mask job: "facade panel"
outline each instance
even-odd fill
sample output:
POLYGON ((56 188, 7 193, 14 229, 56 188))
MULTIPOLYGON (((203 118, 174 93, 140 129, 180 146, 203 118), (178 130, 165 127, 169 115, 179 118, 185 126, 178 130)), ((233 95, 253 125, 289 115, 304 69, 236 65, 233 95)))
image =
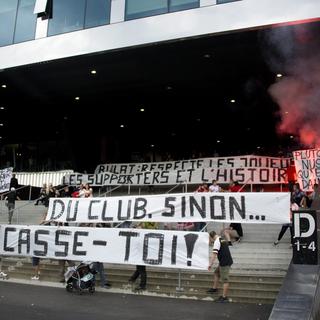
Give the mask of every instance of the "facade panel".
POLYGON ((35 39, 35 35, 36 25, 37 16, 33 13, 35 4, 35 0, 20 0, 19 3, 15 29, 14 38, 14 43, 16 43, 35 39))
POLYGON ((87 0, 85 18, 85 28, 98 26, 108 24, 110 23, 110 16, 111 0, 87 0))
POLYGON ((84 21, 86 0, 54 0, 52 7, 52 17, 49 21, 48 34, 50 36, 82 29, 84 28, 84 21))
POLYGON ((14 31, 16 16, 17 10, 18 0, 4 0, 0 1, 0 46, 2 46, 9 45, 13 43, 14 31))
POLYGON ((152 0, 154 1, 146 0, 126 0, 126 10, 125 19, 128 20, 140 18, 167 13, 168 11, 168 1, 166 0, 152 0))
POLYGON ((217 4, 222 4, 231 2, 240 1, 242 0, 217 0, 217 4))
POLYGON ((198 8, 199 6, 199 0, 170 0, 169 5, 169 11, 171 12, 183 10, 195 8, 198 8))

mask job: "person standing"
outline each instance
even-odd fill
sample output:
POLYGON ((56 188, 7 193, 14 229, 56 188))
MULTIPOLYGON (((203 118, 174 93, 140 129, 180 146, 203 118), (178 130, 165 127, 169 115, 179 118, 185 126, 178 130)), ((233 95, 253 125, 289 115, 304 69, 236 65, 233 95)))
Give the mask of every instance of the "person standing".
MULTIPOLYGON (((140 276, 140 284, 134 289, 138 291, 144 290, 146 289, 147 279, 146 266, 144 265, 137 265, 136 268, 135 272, 133 273, 129 279, 129 283, 134 283, 136 279, 140 276)), ((137 228, 150 229, 156 229, 157 227, 157 223, 153 222, 143 222, 139 224, 138 224, 137 228)))
POLYGON ((100 279, 100 284, 101 288, 103 288, 107 289, 111 288, 111 284, 107 279, 104 269, 104 264, 100 262, 94 262, 92 268, 96 273, 99 273, 100 279))
POLYGON ((228 228, 223 229, 221 233, 228 242, 229 245, 232 245, 232 242, 238 242, 238 244, 243 236, 243 231, 241 223, 231 223, 228 228))
POLYGON ((15 174, 12 174, 12 177, 10 181, 10 191, 12 187, 16 189, 19 187, 18 180, 19 179, 17 179, 15 174))
POLYGON ((15 207, 15 202, 16 200, 20 200, 21 199, 17 196, 16 191, 14 187, 11 187, 10 191, 7 196, 6 198, 7 202, 8 212, 8 223, 10 224, 12 223, 12 219, 15 207))
POLYGON ((32 265, 34 269, 34 274, 31 278, 31 280, 40 280, 40 258, 38 257, 32 257, 32 265))
POLYGON ((299 210, 299 207, 295 201, 296 200, 292 197, 291 197, 290 216, 290 223, 284 224, 283 224, 281 229, 278 235, 278 237, 276 241, 274 243, 275 246, 278 245, 283 236, 286 232, 289 227, 291 238, 291 246, 293 242, 293 235, 292 216, 292 211, 296 211, 299 210))
POLYGON ((199 185, 195 192, 209 192, 209 188, 207 183, 203 182, 203 183, 199 185))
POLYGON ((220 186, 218 184, 216 180, 212 180, 212 184, 209 187, 209 191, 212 192, 216 192, 214 193, 220 192, 222 191, 220 186))
POLYGON ((229 186, 229 190, 227 191, 232 192, 241 192, 242 188, 239 184, 239 182, 235 180, 231 180, 229 186))
POLYGON ((227 296, 229 287, 229 277, 230 269, 233 263, 233 260, 229 248, 228 242, 219 236, 217 235, 215 231, 211 231, 209 234, 210 243, 213 243, 213 250, 208 269, 209 272, 212 267, 214 262, 217 258, 219 260, 219 264, 214 272, 214 276, 213 287, 208 290, 207 289, 207 293, 213 293, 217 292, 218 284, 220 279, 223 284, 223 294, 219 298, 214 301, 217 302, 230 302, 227 296))

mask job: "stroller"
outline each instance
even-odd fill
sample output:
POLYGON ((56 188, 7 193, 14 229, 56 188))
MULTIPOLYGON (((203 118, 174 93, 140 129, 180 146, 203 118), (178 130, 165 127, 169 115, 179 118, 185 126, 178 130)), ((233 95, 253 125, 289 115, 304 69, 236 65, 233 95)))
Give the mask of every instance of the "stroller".
POLYGON ((78 294, 82 294, 86 289, 91 294, 95 292, 95 277, 96 271, 92 269, 91 264, 89 263, 83 262, 78 265, 79 266, 73 267, 69 267, 66 273, 65 274, 65 279, 67 284, 65 289, 69 292, 73 292, 74 290, 78 292, 78 294))

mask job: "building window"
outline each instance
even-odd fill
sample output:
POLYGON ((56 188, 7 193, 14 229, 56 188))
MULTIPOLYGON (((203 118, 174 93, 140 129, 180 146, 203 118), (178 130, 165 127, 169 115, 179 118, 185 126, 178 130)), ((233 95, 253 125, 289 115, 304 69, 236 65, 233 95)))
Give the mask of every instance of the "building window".
POLYGON ((217 0, 217 4, 229 3, 230 2, 241 1, 239 0, 217 0))
POLYGON ((125 20, 130 20, 150 16, 162 14, 177 11, 195 8, 199 7, 199 0, 126 0, 126 5, 125 20))
POLYGON ((35 0, 20 0, 19 3, 14 36, 14 43, 16 43, 35 39, 36 22, 37 18, 36 14, 33 13, 35 4, 35 0))
POLYGON ((199 0, 170 0, 169 5, 169 11, 171 12, 175 11, 179 11, 188 9, 197 8, 199 7, 199 0))
POLYGON ((12 44, 13 42, 14 31, 16 15, 17 12, 18 0, 1 0, 0 3, 0 46, 3 46, 12 44))
POLYGON ((108 24, 110 23, 110 16, 111 0, 53 0, 51 18, 49 20, 48 35, 50 36, 58 34, 65 33, 91 27, 108 24))
POLYGON ((94 27, 102 25, 109 24, 110 22, 110 16, 111 0, 87 0, 86 10, 85 21, 85 28, 94 27))
POLYGON ((73 31, 83 29, 84 25, 85 8, 86 2, 85 0, 54 0, 52 6, 52 19, 49 19, 48 34, 49 36, 64 33, 73 31))
POLYGON ((166 13, 168 12, 168 0, 126 0, 126 10, 125 14, 126 18, 124 19, 128 20, 140 18, 155 15, 166 13))

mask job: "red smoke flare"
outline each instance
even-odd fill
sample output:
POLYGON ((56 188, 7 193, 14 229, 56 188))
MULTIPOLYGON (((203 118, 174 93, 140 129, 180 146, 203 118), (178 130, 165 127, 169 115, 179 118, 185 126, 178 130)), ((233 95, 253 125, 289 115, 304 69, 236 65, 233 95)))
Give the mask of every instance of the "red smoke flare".
POLYGON ((291 75, 284 77, 269 88, 269 92, 273 98, 278 104, 280 108, 281 122, 278 127, 279 134, 292 134, 299 137, 300 141, 305 145, 312 148, 320 146, 320 60, 317 52, 315 56, 302 58, 292 61, 292 65, 289 69, 292 73, 291 75))

